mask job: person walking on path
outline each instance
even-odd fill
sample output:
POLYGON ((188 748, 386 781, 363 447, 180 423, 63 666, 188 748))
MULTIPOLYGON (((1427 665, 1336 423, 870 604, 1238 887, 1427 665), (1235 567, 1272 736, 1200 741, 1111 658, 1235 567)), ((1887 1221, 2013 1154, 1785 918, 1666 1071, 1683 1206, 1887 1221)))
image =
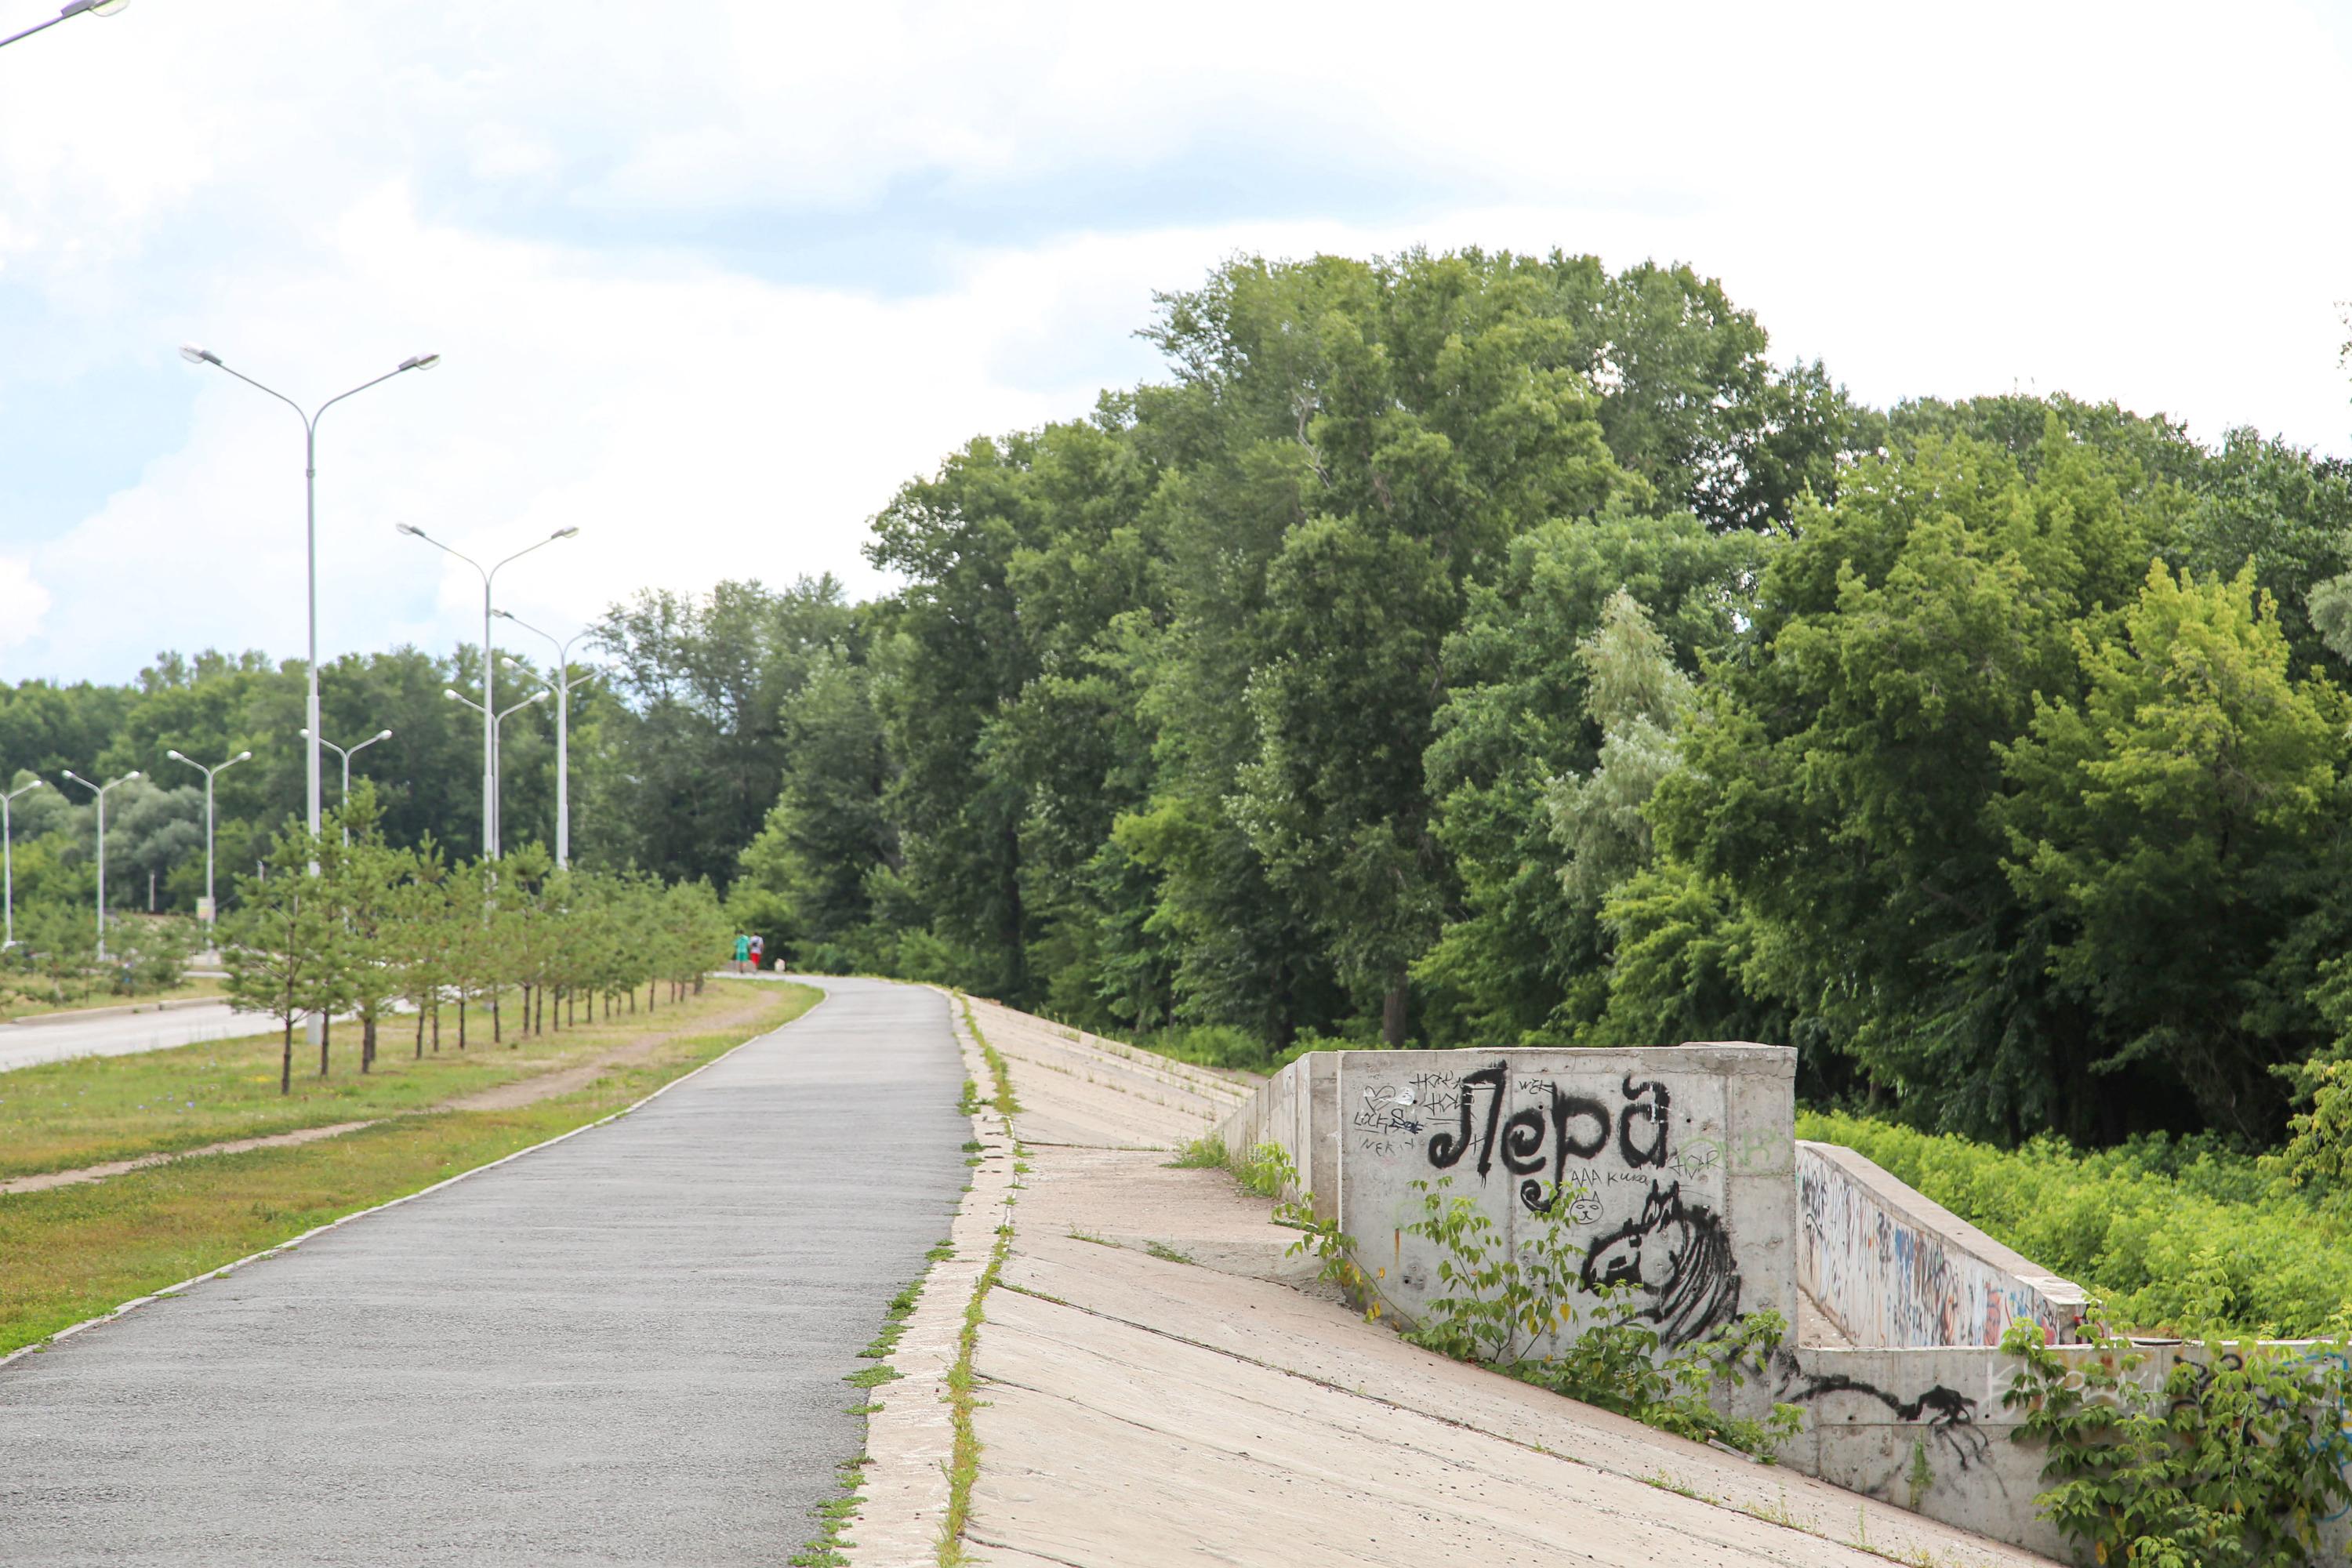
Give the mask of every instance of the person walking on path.
POLYGON ((751 971, 755 973, 760 972, 762 966, 764 952, 764 941, 762 936, 755 933, 751 936, 749 952, 751 971))
POLYGON ((746 973, 751 951, 751 939, 746 934, 739 933, 735 939, 734 954, 734 973, 740 974, 746 973))

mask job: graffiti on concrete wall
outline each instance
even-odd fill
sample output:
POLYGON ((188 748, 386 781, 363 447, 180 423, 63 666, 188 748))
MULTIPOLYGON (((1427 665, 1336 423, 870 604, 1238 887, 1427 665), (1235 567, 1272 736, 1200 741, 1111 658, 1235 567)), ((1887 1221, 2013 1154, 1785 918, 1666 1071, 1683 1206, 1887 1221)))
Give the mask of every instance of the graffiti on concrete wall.
POLYGON ((1685 1204, 1678 1183, 1661 1188, 1654 1184, 1640 1217, 1595 1240, 1583 1261, 1580 1281, 1587 1289, 1608 1285, 1632 1285, 1645 1299, 1638 1315, 1656 1324, 1662 1345, 1676 1348, 1731 1323, 1738 1315, 1741 1285, 1729 1238, 1719 1218, 1709 1211, 1685 1204))
POLYGON ((1800 1216, 1799 1283, 1858 1345, 1900 1348, 1958 1345, 1997 1345, 2012 1317, 2039 1321, 2055 1341, 2069 1337, 2072 1315, 2045 1299, 2032 1285, 1962 1251, 1932 1230, 1891 1210, 1833 1163, 1808 1151, 1796 1162, 1800 1216))
MULTIPOLYGON (((1741 1312, 1743 1287, 1724 1202, 1728 1178, 1744 1168, 1786 1169, 1788 1136, 1735 1139, 1721 1125, 1720 1103, 1699 1082, 1643 1072, 1581 1072, 1573 1058, 1471 1058, 1461 1070, 1415 1064, 1393 1076, 1349 1083, 1346 1101, 1348 1154, 1385 1173, 1375 1179, 1402 1200, 1416 1177, 1445 1177, 1524 1220, 1568 1226, 1584 1254, 1580 1279, 1587 1290, 1614 1286, 1632 1291, 1636 1315, 1654 1324, 1663 1345, 1676 1348, 1731 1323, 1741 1312)), ((1401 1229, 1390 1286, 1409 1305, 1428 1265, 1407 1257, 1401 1229)))
POLYGON ((1802 1372, 1795 1356, 1783 1353, 1783 1382, 1778 1397, 1789 1403, 1814 1406, 1844 1394, 1880 1404, 1900 1423, 1923 1423, 1938 1447, 1964 1471, 1983 1461, 1990 1451, 1990 1440, 1977 1424, 1978 1401, 1941 1384, 1935 1384, 1915 1398, 1906 1400, 1872 1384, 1842 1373, 1812 1374, 1802 1372))

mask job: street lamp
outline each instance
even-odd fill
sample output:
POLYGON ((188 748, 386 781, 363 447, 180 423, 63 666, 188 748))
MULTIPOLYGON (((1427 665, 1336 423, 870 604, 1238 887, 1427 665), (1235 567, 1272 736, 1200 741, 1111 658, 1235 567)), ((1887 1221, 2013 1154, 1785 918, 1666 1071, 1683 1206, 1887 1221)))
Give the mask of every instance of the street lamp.
POLYGON ((11 841, 10 806, 15 798, 44 786, 45 781, 37 778, 12 792, 0 792, 0 952, 13 946, 13 876, 11 841))
MULTIPOLYGON (((593 671, 568 679, 570 646, 590 633, 587 627, 560 643, 553 636, 526 623, 503 609, 494 614, 554 644, 559 650, 558 682, 554 687, 558 708, 556 867, 568 868, 570 817, 568 797, 568 698, 570 689, 592 678, 593 671)), ((508 662, 520 668, 517 661, 509 658, 508 662)))
POLYGON ((554 541, 573 537, 580 531, 576 526, 564 528, 485 569, 478 562, 435 539, 409 523, 395 524, 398 532, 417 538, 475 568, 484 584, 482 652, 484 696, 480 703, 459 698, 484 714, 483 842, 485 858, 497 859, 499 844, 495 805, 498 793, 495 720, 492 715, 494 701, 494 655, 491 643, 492 586, 495 575, 505 565, 554 541))
MULTIPOLYGON (((363 741, 346 748, 323 740, 320 742, 329 749, 337 752, 341 760, 341 792, 339 803, 347 808, 349 796, 351 759, 353 754, 379 742, 391 738, 393 731, 385 729, 363 741)), ((349 826, 347 818, 342 826, 342 844, 347 847, 350 841, 349 826)), ((298 732, 305 739, 309 738, 310 731, 305 729, 298 732)))
POLYGON ((523 709, 547 700, 551 693, 544 689, 493 716, 487 708, 452 689, 445 689, 445 697, 485 714, 487 731, 490 737, 490 764, 486 808, 485 856, 489 858, 498 858, 500 852, 501 813, 499 803, 498 735, 504 720, 523 709))
POLYGON ((253 754, 248 748, 216 766, 207 767, 174 750, 167 750, 167 756, 197 769, 205 775, 205 831, 206 851, 205 892, 199 909, 199 918, 209 926, 216 923, 216 906, 214 883, 215 858, 215 816, 214 781, 217 773, 250 758, 253 754))
POLYGON ((98 957, 103 963, 107 956, 105 945, 106 914, 105 891, 105 795, 111 789, 142 777, 141 772, 134 770, 103 785, 94 784, 69 770, 63 770, 63 776, 90 790, 96 798, 97 895, 96 900, 97 917, 98 957))
MULTIPOLYGON (((412 356, 389 372, 327 401, 307 415, 293 400, 227 366, 216 353, 194 343, 182 344, 180 353, 192 363, 210 364, 287 404, 303 419, 306 432, 306 494, 309 604, 307 730, 315 737, 320 720, 318 655, 315 482, 315 435, 317 421, 330 406, 404 372, 434 367, 441 357, 436 353, 412 356)), ((307 747, 307 822, 314 848, 322 826, 320 744, 314 737, 307 747)), ((310 875, 318 874, 316 858, 310 861, 310 875)))
POLYGON ((111 16, 124 9, 130 0, 68 0, 56 16, 4 38, 0 38, 0 47, 16 42, 79 15, 111 16))

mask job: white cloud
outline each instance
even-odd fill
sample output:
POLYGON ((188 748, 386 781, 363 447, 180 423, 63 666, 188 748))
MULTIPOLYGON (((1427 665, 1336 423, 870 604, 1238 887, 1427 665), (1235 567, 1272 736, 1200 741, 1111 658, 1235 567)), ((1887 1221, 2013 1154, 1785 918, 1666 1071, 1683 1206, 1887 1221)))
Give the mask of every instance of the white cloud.
POLYGON ((0 555, 0 650, 26 642, 39 634, 45 616, 52 602, 48 592, 33 577, 29 563, 20 558, 0 555))
POLYGON ((1750 5, 1306 8, 1213 0, 1181 11, 1056 5, 794 7, 723 0, 664 27, 532 0, 402 8, 225 0, 70 21, 0 59, 0 272, 43 373, 169 379, 186 389, 186 427, 122 431, 135 480, 38 539, 0 513, 0 672, 122 677, 159 646, 302 647, 300 429, 282 406, 168 353, 190 336, 310 401, 425 348, 448 357, 329 413, 320 446, 323 651, 470 636, 479 587, 391 528, 410 520, 466 549, 500 554, 562 525, 583 529, 502 577, 516 613, 558 629, 634 588, 830 569, 867 589, 862 524, 899 482, 971 435, 1084 412, 1097 385, 1144 374, 1150 290, 1189 286, 1224 255, 1479 245, 1692 259, 1761 315, 1780 355, 1818 355, 1869 399, 2057 387, 2185 416, 2207 436, 2242 420, 2340 452, 2347 416, 2335 301, 2351 295, 2352 216, 2326 196, 2352 126, 2352 73, 2327 13, 2272 0, 2214 15, 2164 5, 1984 5, 1968 13, 1750 5), (866 214, 877 253, 926 214, 904 191, 929 183, 984 217, 998 196, 1047 209, 984 244, 938 231, 939 281, 914 294, 775 280, 812 225, 856 250, 866 214), (1183 160, 1190 222, 1171 221, 1159 184, 1183 160), (1055 213, 1056 189, 1099 195, 1055 213))

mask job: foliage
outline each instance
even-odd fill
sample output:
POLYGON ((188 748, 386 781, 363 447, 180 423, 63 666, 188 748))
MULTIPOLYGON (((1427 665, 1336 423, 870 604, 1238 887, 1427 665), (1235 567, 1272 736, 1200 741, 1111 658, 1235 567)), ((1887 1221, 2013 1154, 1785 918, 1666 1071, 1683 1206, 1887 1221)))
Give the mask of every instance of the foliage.
POLYGON ((2298 1194, 2275 1179, 2273 1163, 2234 1152, 2214 1139, 2142 1138, 2105 1151, 2081 1151, 2045 1137, 2011 1151, 1848 1115, 1809 1112, 1800 1115, 1797 1135, 1853 1148, 1928 1197, 2043 1266, 2101 1294, 2116 1320, 2144 1331, 2276 1337, 2335 1336, 2352 1330, 2352 1228, 2326 1197, 2298 1194))
POLYGON ((1765 1458, 1801 1427, 1800 1412, 1779 1405, 1762 1420, 1729 1415, 1717 1404, 1765 1368, 1787 1334, 1786 1321, 1772 1311, 1748 1314, 1712 1334, 1664 1354, 1657 1331, 1639 1319, 1631 1286, 1588 1289, 1580 1283, 1587 1246, 1573 1231, 1560 1205, 1533 1236, 1508 1237, 1474 1199, 1450 1193, 1451 1178, 1415 1182, 1423 1214, 1403 1228, 1436 1247, 1438 1290, 1403 1337, 1455 1359, 1491 1365, 1529 1383, 1693 1439, 1720 1441, 1765 1458))
POLYGON ((2159 1382, 2142 1371, 2150 1358, 2121 1336, 2100 1336, 2086 1352, 2063 1353, 2045 1345, 2034 1324, 2013 1322, 2001 1347, 2021 1363, 2001 1403, 2019 1415, 2014 1438, 2046 1448, 2040 1510, 2099 1563, 2149 1568, 2296 1568, 2319 1561, 2319 1524, 2352 1504, 2352 1440, 2343 1432, 2352 1365, 2333 1347, 2234 1347, 2212 1342, 2178 1360, 2159 1382))
MULTIPOLYGON (((581 876, 709 883, 733 921, 795 965, 938 981, 1219 1064, 1264 1069, 1310 1042, 1603 1045, 1747 1037, 1796 1045, 1807 1099, 2009 1144, 2048 1131, 2085 1144, 2216 1130, 2247 1149, 2275 1143, 2352 1049, 2340 956, 2352 942, 2351 465, 2240 429, 2206 444, 2174 422, 2062 395, 1855 405, 1822 364, 1775 365, 1763 323, 1692 267, 1469 250, 1230 261, 1160 301, 1146 331, 1162 371, 1039 427, 976 437, 881 499, 867 554, 897 586, 857 606, 830 579, 640 595, 604 616, 573 725, 576 875, 469 889, 482 918, 403 953, 467 994, 577 990, 585 960, 515 921, 574 910, 611 963, 615 931, 679 912, 581 876)), ((134 685, 0 689, 0 773, 146 770, 166 784, 126 787, 108 899, 185 909, 197 891, 188 785, 163 750, 255 759, 220 776, 221 861, 243 872, 300 797, 300 666, 213 653, 160 657, 134 685)), ((320 671, 330 733, 394 732, 360 759, 391 851, 464 844, 479 815, 478 732, 440 693, 478 688, 480 654, 402 648, 320 671)), ((16 862, 26 907, 84 904, 96 890, 88 805, 43 790, 21 802, 16 862)), ((508 838, 545 842, 551 800, 546 704, 508 724, 508 838)))

